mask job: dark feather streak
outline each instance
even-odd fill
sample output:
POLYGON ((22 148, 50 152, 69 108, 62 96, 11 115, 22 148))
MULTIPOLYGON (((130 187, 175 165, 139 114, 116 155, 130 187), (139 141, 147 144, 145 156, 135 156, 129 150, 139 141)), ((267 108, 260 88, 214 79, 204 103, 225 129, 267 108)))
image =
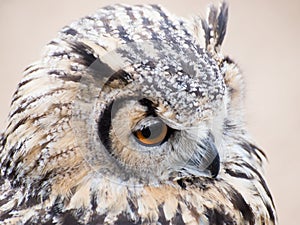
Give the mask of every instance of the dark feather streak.
POLYGON ((210 225, 219 225, 223 224, 230 225, 235 225, 237 224, 234 219, 235 218, 231 217, 228 213, 227 215, 226 212, 222 206, 222 210, 219 210, 215 208, 207 208, 206 211, 205 215, 207 216, 210 225))
POLYGON ((77 35, 78 33, 75 29, 67 27, 66 26, 65 30, 62 31, 62 33, 73 36, 77 35))
POLYGON ((253 176, 249 175, 248 175, 245 173, 239 171, 235 171, 228 168, 227 169, 226 167, 225 172, 231 176, 244 179, 249 179, 249 180, 253 179, 253 176))
POLYGON ((108 105, 100 116, 99 122, 98 125, 98 134, 101 141, 104 146, 109 153, 112 153, 111 141, 110 136, 110 132, 112 116, 111 114, 112 112, 112 107, 114 103, 114 101, 108 105))
POLYGON ((249 222, 250 225, 254 225, 255 223, 255 216, 249 204, 247 204, 245 200, 241 194, 236 190, 232 187, 232 189, 227 193, 229 193, 229 197, 235 209, 240 211, 242 213, 244 220, 249 222))

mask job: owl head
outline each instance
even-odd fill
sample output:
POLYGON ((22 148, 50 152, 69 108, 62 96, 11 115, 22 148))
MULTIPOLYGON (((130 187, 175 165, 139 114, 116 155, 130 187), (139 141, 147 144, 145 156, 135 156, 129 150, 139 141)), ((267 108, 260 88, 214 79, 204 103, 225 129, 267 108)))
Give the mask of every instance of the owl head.
MULTIPOLYGON (((211 19, 210 24, 204 23, 200 25, 206 28, 205 32, 211 33, 216 28, 214 36, 208 36, 204 47, 200 45, 199 40, 195 34, 197 26, 187 29, 191 24, 182 20, 172 20, 173 25, 164 30, 162 26, 171 15, 163 15, 160 8, 154 6, 147 8, 137 7, 135 13, 148 13, 154 9, 154 13, 161 13, 158 20, 155 14, 146 21, 137 20, 130 24, 124 24, 115 18, 120 24, 113 28, 109 27, 103 22, 102 26, 106 29, 104 33, 99 33, 101 42, 83 38, 78 38, 80 34, 70 35, 70 27, 66 27, 61 34, 64 38, 64 46, 68 46, 70 52, 76 56, 70 65, 74 67, 74 76, 78 77, 76 94, 73 100, 72 121, 84 124, 74 126, 76 141, 86 163, 94 169, 97 174, 108 176, 111 180, 127 184, 143 184, 167 182, 187 176, 217 177, 220 167, 220 158, 224 123, 228 116, 229 95, 224 76, 221 60, 217 54, 225 32, 227 16, 227 9, 224 4, 218 17, 211 19), (156 27, 161 27, 159 31, 154 31, 156 27)), ((118 11, 127 10, 122 6, 117 6, 118 11)))

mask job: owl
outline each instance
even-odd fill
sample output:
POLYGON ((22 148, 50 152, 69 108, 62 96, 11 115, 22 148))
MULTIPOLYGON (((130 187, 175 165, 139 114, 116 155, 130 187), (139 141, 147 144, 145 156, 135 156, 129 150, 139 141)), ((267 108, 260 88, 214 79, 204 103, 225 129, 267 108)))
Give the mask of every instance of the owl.
POLYGON ((225 34, 228 15, 228 5, 222 2, 220 7, 210 6, 207 20, 196 17, 190 19, 178 18, 158 5, 114 5, 103 8, 62 28, 57 37, 46 46, 41 59, 24 70, 24 76, 13 96, 7 126, 0 137, 0 224, 23 224, 94 225, 98 224, 113 225, 146 224, 157 225, 224 225, 273 225, 278 222, 273 200, 263 174, 263 166, 266 160, 264 152, 256 146, 246 130, 243 112, 244 84, 240 69, 232 59, 222 54, 221 47, 225 34))

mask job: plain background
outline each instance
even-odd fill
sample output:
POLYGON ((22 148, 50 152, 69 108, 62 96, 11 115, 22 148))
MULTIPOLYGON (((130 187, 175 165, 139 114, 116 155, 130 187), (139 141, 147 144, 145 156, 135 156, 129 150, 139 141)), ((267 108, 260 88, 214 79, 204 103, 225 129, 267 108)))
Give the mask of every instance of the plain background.
MULTIPOLYGON (((249 130, 259 146, 263 148, 269 157, 269 163, 266 169, 268 182, 273 193, 278 211, 280 224, 291 225, 299 224, 298 218, 300 183, 300 168, 299 164, 300 150, 297 145, 300 138, 300 90, 299 85, 300 79, 299 70, 300 63, 299 59, 300 49, 299 39, 300 31, 300 0, 255 0, 249 1, 229 0, 230 9, 228 31, 222 51, 235 59, 243 70, 247 86, 246 111, 249 130)), ((0 93, 0 130, 5 127, 11 97, 22 75, 22 71, 25 67, 39 58, 42 47, 52 39, 60 28, 78 18, 86 15, 105 5, 116 3, 138 4, 145 3, 160 3, 178 16, 206 15, 206 9, 210 2, 218 3, 218 1, 201 0, 145 1, 113 0, 75 0, 0 0, 0 64, 1 68, 0 93)))

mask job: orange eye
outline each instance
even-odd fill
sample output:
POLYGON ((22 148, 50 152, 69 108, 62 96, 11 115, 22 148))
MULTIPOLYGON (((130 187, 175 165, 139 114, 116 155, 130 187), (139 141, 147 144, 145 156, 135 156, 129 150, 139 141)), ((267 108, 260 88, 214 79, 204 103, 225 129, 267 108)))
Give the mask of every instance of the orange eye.
POLYGON ((134 132, 134 134, 139 143, 140 143, 147 146, 153 146, 158 145, 163 142, 166 137, 168 132, 168 128, 166 124, 165 125, 162 121, 158 121, 157 123, 147 126, 144 127, 134 132))

